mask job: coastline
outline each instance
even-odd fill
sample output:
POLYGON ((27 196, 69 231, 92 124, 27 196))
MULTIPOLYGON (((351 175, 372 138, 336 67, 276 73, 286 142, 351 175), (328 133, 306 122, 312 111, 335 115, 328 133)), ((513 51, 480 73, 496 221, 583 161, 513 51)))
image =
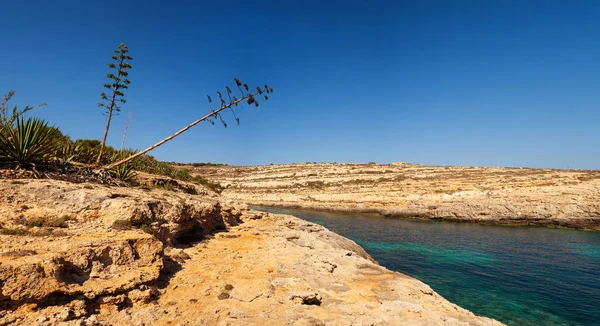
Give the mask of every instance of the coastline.
POLYGON ((408 323, 418 325, 502 325, 493 319, 478 316, 446 300, 420 281, 380 266, 357 244, 320 226, 289 215, 268 214, 251 210, 246 205, 210 195, 193 195, 157 189, 148 190, 87 184, 75 184, 63 181, 22 179, 18 180, 0 180, 0 209, 3 232, 0 236, 1 324, 17 323, 36 325, 141 325, 194 324, 263 325, 266 319, 277 325, 312 325, 316 324, 357 325, 408 323), (65 224, 57 227, 29 223, 41 216, 47 221, 65 220, 65 224))
POLYGON ((451 214, 443 216, 425 211, 403 210, 393 210, 377 208, 337 207, 333 204, 332 207, 298 203, 262 202, 259 201, 248 205, 260 211, 262 207, 269 208, 292 209, 320 212, 339 214, 354 215, 358 214, 383 217, 413 220, 444 221, 462 223, 473 223, 485 225, 499 225, 508 227, 513 226, 517 227, 523 226, 557 228, 582 230, 587 231, 600 231, 600 220, 594 218, 577 220, 533 217, 486 216, 486 218, 467 218, 451 214))
POLYGON ((542 226, 594 230, 600 229, 600 171, 475 167, 442 167, 413 165, 400 163, 383 165, 326 163, 328 164, 297 164, 243 167, 227 166, 186 167, 192 171, 226 187, 222 193, 222 197, 246 203, 250 205, 304 209, 344 213, 376 214, 390 217, 419 218, 489 224, 542 226))

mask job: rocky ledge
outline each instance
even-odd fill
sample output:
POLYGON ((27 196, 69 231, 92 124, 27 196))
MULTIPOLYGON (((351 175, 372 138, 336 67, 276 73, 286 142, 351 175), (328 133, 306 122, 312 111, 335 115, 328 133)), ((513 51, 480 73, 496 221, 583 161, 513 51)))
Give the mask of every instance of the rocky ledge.
POLYGON ((499 325, 498 321, 478 316, 447 301, 418 280, 380 267, 359 245, 320 226, 286 215, 276 215, 252 211, 242 204, 220 201, 217 196, 187 194, 162 190, 146 190, 45 180, 0 180, 0 325, 246 325, 372 325, 499 325))

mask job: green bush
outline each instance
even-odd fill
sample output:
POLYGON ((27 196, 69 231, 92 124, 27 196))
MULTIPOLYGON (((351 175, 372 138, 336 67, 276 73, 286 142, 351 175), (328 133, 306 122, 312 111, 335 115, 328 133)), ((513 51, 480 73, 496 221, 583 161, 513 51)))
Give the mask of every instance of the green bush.
MULTIPOLYGON (((98 154, 100 150, 101 145, 100 141, 96 140, 88 139, 82 139, 74 141, 74 147, 73 160, 77 162, 88 164, 94 164, 98 154)), ((125 157, 119 151, 110 146, 105 146, 101 158, 101 164, 108 164, 113 162, 120 157, 125 157)))
POLYGON ((70 163, 74 161, 77 157, 80 149, 78 145, 73 142, 69 140, 68 141, 64 140, 61 144, 57 146, 54 158, 61 163, 70 163))
POLYGON ((188 169, 182 169, 181 170, 177 170, 176 169, 174 177, 176 178, 183 181, 188 181, 192 179, 192 177, 188 169))
MULTIPOLYGON (((58 128, 51 127, 43 120, 35 118, 18 118, 14 127, 6 126, 0 126, 0 162, 11 162, 26 166, 34 164, 55 162, 63 166, 75 162, 87 164, 94 164, 102 144, 98 140, 84 139, 73 141, 68 137, 63 135, 58 128)), ((193 177, 187 168, 176 169, 171 163, 159 161, 150 155, 143 155, 126 164, 110 171, 113 176, 127 183, 132 183, 135 179, 136 171, 145 172, 151 174, 160 175, 175 179, 194 182, 205 186, 214 191, 220 193, 223 189, 220 185, 209 181, 200 176, 193 177)), ((110 146, 105 146, 101 158, 101 164, 106 165, 134 154, 138 151, 131 149, 117 150, 110 146)), ((197 163, 201 165, 215 166, 218 164, 204 163, 197 163)))
POLYGON ((219 194, 224 190, 223 186, 217 183, 214 183, 210 181, 199 175, 197 175, 192 178, 192 181, 198 184, 202 185, 215 192, 219 194))

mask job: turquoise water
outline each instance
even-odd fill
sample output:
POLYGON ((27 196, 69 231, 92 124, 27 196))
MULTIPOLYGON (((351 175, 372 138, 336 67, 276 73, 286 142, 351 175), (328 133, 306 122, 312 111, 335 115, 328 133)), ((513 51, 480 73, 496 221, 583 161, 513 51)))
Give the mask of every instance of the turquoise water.
POLYGON ((437 221, 421 221, 357 215, 335 214, 310 211, 254 207, 261 210, 294 215, 300 218, 320 224, 337 233, 354 240, 382 265, 422 280, 447 299, 479 315, 491 317, 510 325, 600 325, 600 232, 532 227, 508 227, 437 221))

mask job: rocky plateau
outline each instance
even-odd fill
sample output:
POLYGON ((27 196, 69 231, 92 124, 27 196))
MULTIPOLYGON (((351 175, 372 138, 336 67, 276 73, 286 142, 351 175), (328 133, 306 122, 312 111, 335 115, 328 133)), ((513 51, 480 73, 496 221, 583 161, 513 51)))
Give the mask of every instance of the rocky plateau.
POLYGON ((600 230, 600 171, 514 168, 437 166, 425 166, 405 163, 377 164, 297 163, 299 164, 258 166, 186 166, 195 174, 199 174, 226 187, 221 196, 251 205, 333 211, 348 213, 373 213, 396 217, 439 219, 468 222, 519 225, 533 225, 600 230))

